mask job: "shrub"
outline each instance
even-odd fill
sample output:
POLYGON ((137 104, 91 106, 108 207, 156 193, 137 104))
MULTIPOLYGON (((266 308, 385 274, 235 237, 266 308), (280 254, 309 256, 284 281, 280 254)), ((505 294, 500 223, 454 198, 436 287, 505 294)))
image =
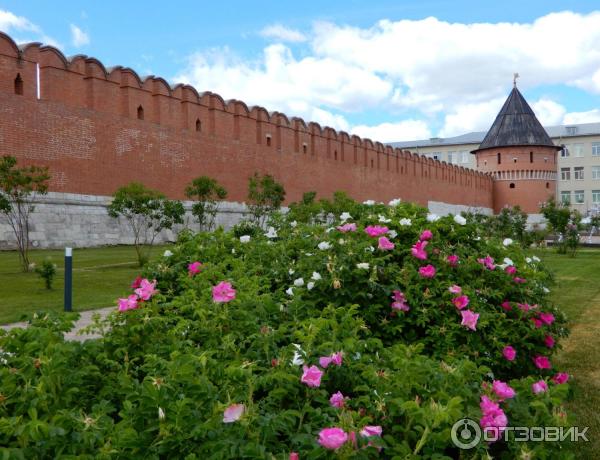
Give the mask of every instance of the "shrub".
POLYGON ((185 192, 187 197, 196 201, 192 207, 192 213, 198 221, 201 230, 210 231, 213 227, 215 218, 217 211, 217 200, 222 200, 226 198, 227 192, 225 188, 218 184, 216 180, 206 176, 202 176, 193 180, 186 188, 185 192))
POLYGON ((262 176, 256 173, 249 178, 248 189, 248 206, 254 223, 260 227, 263 227, 270 215, 279 209, 285 198, 285 191, 283 185, 277 182, 272 176, 267 174, 262 176))
POLYGON ((122 311, 109 318, 103 339, 81 343, 65 343, 53 316, 45 317, 28 330, 14 330, 0 340, 7 366, 0 367, 0 393, 6 397, 0 408, 0 443, 8 456, 36 457, 81 456, 212 458, 287 458, 295 451, 303 458, 458 458, 462 456, 512 458, 528 455, 545 459, 565 456, 560 443, 523 443, 499 441, 462 452, 451 442, 451 427, 465 416, 486 424, 480 405, 484 396, 491 399, 512 426, 546 426, 566 423, 563 405, 569 386, 550 380, 556 371, 536 368, 553 355, 565 333, 563 315, 549 303, 545 287, 551 279, 538 259, 528 259, 520 247, 481 237, 484 228, 461 218, 428 216, 426 210, 407 204, 391 207, 352 204, 353 217, 335 215, 333 225, 302 224, 285 215, 274 218, 275 236, 258 232, 246 243, 231 232, 184 234, 169 257, 145 268, 143 275, 157 284, 142 280, 133 287, 136 291, 118 302, 122 311), (508 384, 517 394, 503 399, 493 391, 494 380, 508 384), (531 385, 543 378, 549 389, 534 395, 531 385), (464 321, 461 312, 470 310, 479 316, 476 324, 464 321), (509 344, 517 351, 513 362, 504 357, 509 344), (324 447, 346 439, 336 451, 324 447))
POLYGON ((43 261, 42 265, 35 268, 35 272, 44 280, 46 289, 51 291, 53 281, 56 274, 56 265, 52 261, 47 259, 43 261))
POLYGON ((568 204, 562 203, 558 204, 552 196, 548 201, 541 206, 541 211, 549 226, 550 230, 554 232, 556 237, 554 243, 557 247, 558 253, 566 254, 569 250, 571 256, 575 256, 579 243, 579 235, 581 215, 577 210, 571 210, 568 204))

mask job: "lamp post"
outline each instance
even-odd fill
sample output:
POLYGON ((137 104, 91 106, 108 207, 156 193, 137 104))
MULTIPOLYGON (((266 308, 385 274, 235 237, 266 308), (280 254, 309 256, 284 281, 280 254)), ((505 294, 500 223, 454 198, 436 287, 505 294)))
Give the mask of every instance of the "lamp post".
POLYGON ((68 247, 65 250, 65 265, 64 288, 64 312, 72 312, 72 248, 68 247))

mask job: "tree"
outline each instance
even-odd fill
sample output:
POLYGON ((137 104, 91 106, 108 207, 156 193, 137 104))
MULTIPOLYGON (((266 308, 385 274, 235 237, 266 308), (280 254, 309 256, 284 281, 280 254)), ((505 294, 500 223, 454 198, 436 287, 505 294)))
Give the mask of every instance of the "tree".
POLYGON ((47 167, 32 166, 17 168, 17 158, 11 156, 3 156, 0 162, 0 212, 4 213, 15 235, 20 261, 24 272, 29 271, 30 264, 28 254, 30 243, 29 237, 30 229, 30 216, 35 208, 33 204, 37 195, 43 195, 47 193, 50 176, 47 167))
POLYGON ((268 216, 280 207, 284 200, 286 192, 282 184, 278 183, 271 175, 265 175, 261 176, 256 172, 249 180, 248 194, 249 208, 253 220, 258 226, 263 227, 268 216))
POLYGON ((215 179, 206 176, 202 176, 194 179, 186 188, 185 191, 187 197, 196 201, 192 207, 192 213, 198 221, 201 230, 209 231, 212 229, 217 211, 217 201, 226 198, 227 194, 226 189, 219 184, 215 179))
POLYGON ((579 243, 579 231, 581 216, 579 212, 575 210, 571 210, 567 204, 563 203, 557 203, 553 196, 548 201, 541 206, 541 212, 547 221, 551 231, 555 233, 558 237, 555 241, 557 248, 557 252, 564 254, 570 249, 571 255, 574 256, 577 250, 579 243))
POLYGON ((164 229, 170 229, 176 224, 182 224, 185 211, 181 202, 173 200, 168 200, 161 192, 145 187, 142 183, 133 182, 119 189, 114 193, 112 202, 108 207, 108 214, 113 218, 124 217, 129 224, 132 230, 134 238, 134 243, 139 265, 143 266, 149 258, 150 250, 157 235, 164 229), (149 246, 145 252, 143 246, 149 246))

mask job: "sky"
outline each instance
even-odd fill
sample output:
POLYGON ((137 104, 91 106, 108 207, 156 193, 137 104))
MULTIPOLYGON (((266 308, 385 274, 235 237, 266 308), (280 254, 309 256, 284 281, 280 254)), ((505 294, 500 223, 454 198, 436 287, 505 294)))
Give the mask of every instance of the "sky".
POLYGON ((282 1, 176 1, 164 2, 118 1, 0 1, 0 29, 19 43, 37 41, 58 47, 66 55, 83 54, 98 58, 107 66, 120 65, 133 68, 141 75, 159 75, 173 84, 182 82, 193 85, 199 92, 208 91, 256 105, 382 142, 448 137, 488 129, 512 88, 514 72, 520 73, 516 83, 544 125, 600 122, 600 1, 409 0, 370 1, 342 0, 290 2, 282 1))

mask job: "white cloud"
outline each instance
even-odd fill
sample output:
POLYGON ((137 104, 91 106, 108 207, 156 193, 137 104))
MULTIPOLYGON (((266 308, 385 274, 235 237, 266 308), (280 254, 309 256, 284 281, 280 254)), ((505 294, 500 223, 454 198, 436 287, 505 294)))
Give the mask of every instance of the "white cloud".
POLYGON ((583 123, 600 122, 600 109, 593 109, 593 110, 581 112, 575 112, 567 113, 564 117, 562 124, 576 124, 583 123))
POLYGON ((425 139, 432 137, 431 132, 427 125, 424 121, 411 119, 393 123, 387 122, 375 126, 357 125, 352 128, 351 132, 362 137, 382 142, 407 141, 425 139))
POLYGON ((460 104, 454 107, 445 115, 443 127, 438 134, 442 137, 449 137, 476 131, 485 131, 490 127, 505 101, 505 97, 500 98, 495 98, 488 101, 468 104, 460 104))
POLYGON ((90 40, 89 35, 77 26, 73 24, 70 24, 71 37, 73 46, 78 48, 89 44, 90 40))
POLYGON ((287 28, 280 24, 274 24, 264 28, 260 31, 260 35, 266 38, 272 38, 280 41, 297 43, 306 41, 307 37, 301 32, 294 29, 287 28))
POLYGON ((566 110, 564 106, 548 98, 542 98, 531 104, 533 110, 541 124, 545 126, 548 126, 561 124, 566 113, 566 110))
POLYGON ((9 33, 15 31, 41 32, 40 28, 34 24, 30 22, 27 18, 21 16, 17 16, 9 11, 0 10, 0 30, 9 33))

